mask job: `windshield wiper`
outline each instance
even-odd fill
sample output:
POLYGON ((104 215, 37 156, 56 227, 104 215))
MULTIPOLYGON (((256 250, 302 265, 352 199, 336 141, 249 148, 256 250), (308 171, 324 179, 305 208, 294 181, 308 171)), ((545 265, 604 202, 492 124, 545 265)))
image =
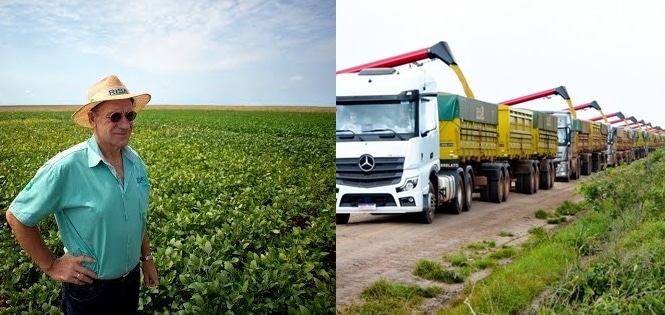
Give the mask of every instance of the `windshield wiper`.
MULTIPOLYGON (((342 139, 354 139, 357 134, 353 131, 349 129, 344 129, 342 130, 336 130, 336 133, 347 132, 351 133, 351 136, 339 136, 341 140, 342 139)), ((359 140, 364 141, 360 136, 358 136, 359 140)))
POLYGON ((390 132, 393 134, 385 136, 382 135, 378 136, 382 138, 389 137, 393 137, 393 139, 396 135, 400 140, 404 140, 400 135, 396 133, 393 129, 388 128, 386 129, 375 129, 365 131, 367 132, 390 132))

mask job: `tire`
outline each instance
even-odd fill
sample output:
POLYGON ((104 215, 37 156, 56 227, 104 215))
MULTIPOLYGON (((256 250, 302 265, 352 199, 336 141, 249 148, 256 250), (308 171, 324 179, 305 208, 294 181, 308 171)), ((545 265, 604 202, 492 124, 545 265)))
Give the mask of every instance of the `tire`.
POLYGON ((589 176, 591 173, 591 163, 589 162, 583 162, 581 168, 581 174, 585 176, 589 176))
POLYGON ((445 205, 445 209, 446 213, 454 214, 458 214, 462 213, 464 200, 463 185, 462 179, 459 174, 455 175, 456 179, 456 189, 455 193, 456 197, 448 204, 445 205))
POLYGON ((537 166, 536 165, 533 169, 532 167, 532 177, 534 181, 532 188, 533 188, 533 191, 534 195, 538 191, 540 182, 540 174, 537 166))
POLYGON ((529 195, 533 194, 534 188, 533 186, 535 183, 533 171, 531 173, 522 175, 522 186, 523 190, 522 192, 529 195))
POLYGON ((540 177, 539 187, 540 189, 545 190, 549 189, 550 181, 550 169, 551 168, 547 167, 545 172, 539 172, 539 179, 540 177))
POLYGON ((551 162, 549 165, 550 172, 549 185, 549 189, 552 189, 556 180, 556 173, 555 175, 556 170, 553 164, 551 162))
POLYGON ((524 180, 524 175, 522 174, 517 174, 516 180, 515 187, 516 192, 520 193, 524 192, 524 183, 523 178, 524 180))
POLYGON ((499 177, 497 180, 493 180, 489 181, 488 186, 489 184, 489 201, 492 202, 496 203, 500 203, 503 196, 503 187, 505 186, 503 172, 499 170, 499 177))
POLYGON ((575 165, 575 169, 570 168, 572 169, 570 177, 573 180, 575 180, 579 179, 580 175, 580 170, 581 166, 579 162, 575 165))
POLYGON ((502 202, 506 202, 508 200, 509 192, 510 194, 511 182, 510 174, 508 170, 509 169, 504 169, 503 173, 504 179, 504 184, 503 195, 501 199, 502 202))
POLYGON ((422 223, 428 224, 432 223, 435 215, 436 203, 436 196, 434 186, 430 181, 429 184, 429 190, 427 195, 424 199, 423 210, 420 214, 418 220, 422 223))
POLYGON ((465 171, 464 175, 465 179, 464 186, 464 202, 463 206, 462 211, 468 211, 470 210, 472 205, 473 191, 473 180, 470 173, 465 171))
POLYGON ((347 224, 349 220, 350 216, 350 214, 346 213, 348 214, 336 214, 336 224, 347 224))

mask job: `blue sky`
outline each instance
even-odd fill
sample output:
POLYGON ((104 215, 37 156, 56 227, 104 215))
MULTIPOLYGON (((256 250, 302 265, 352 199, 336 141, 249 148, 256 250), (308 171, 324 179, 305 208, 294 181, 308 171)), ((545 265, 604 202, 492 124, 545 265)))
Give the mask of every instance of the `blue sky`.
POLYGON ((85 103, 87 90, 93 83, 110 74, 116 74, 132 93, 147 92, 153 94, 151 104, 240 105, 305 105, 334 106, 335 34, 335 1, 284 0, 274 1, 245 0, 199 1, 99 1, 1 0, 0 5, 0 105, 76 105, 85 103))
MULTIPOLYGON (((552 1, 512 0, 501 1, 491 0, 458 1, 412 0, 407 6, 404 1, 384 0, 336 0, 336 66, 337 70, 429 47, 440 41, 447 41, 476 98, 491 102, 501 102, 564 85, 567 89, 575 106, 596 100, 606 114, 618 111, 665 128, 665 104, 661 103, 665 74, 665 20, 661 1, 651 0, 626 1, 622 0, 564 0, 552 1)), ((435 75, 440 83, 440 90, 464 95, 463 90, 453 71, 438 60, 424 65, 428 72, 435 75)), ((539 99, 518 106, 535 109, 553 110, 567 108, 565 101, 558 96, 548 99, 539 99)), ((579 118, 599 117, 597 110, 589 109, 578 113, 579 118)))

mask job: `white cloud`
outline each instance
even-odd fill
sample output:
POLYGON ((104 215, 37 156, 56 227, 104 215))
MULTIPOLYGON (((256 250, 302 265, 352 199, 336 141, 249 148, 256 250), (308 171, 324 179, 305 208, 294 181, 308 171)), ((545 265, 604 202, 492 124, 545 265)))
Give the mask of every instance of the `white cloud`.
POLYGON ((67 1, 65 5, 47 0, 33 0, 23 1, 3 0, 0 5, 0 32, 10 31, 21 32, 20 23, 30 23, 53 42, 70 46, 82 52, 106 57, 128 66, 162 72, 195 71, 229 69, 255 62, 277 62, 282 58, 294 58, 294 47, 311 47, 311 51, 300 51, 295 54, 306 62, 333 61, 335 56, 334 45, 335 2, 298 0, 290 2, 250 0, 200 1, 161 1, 155 0, 126 2, 122 1, 111 1, 103 2, 79 0, 67 1))
POLYGON ((290 81, 297 82, 305 80, 303 79, 305 78, 301 75, 295 75, 290 78, 290 81))

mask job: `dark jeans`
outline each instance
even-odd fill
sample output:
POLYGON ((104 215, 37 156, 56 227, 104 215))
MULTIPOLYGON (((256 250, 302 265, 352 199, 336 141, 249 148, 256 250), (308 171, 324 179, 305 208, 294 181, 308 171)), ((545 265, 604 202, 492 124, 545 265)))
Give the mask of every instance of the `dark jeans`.
POLYGON ((79 285, 68 283, 63 283, 61 291, 61 309, 66 315, 87 314, 138 314, 138 306, 140 279, 140 273, 138 264, 127 276, 112 280, 95 280, 91 285, 79 285))

